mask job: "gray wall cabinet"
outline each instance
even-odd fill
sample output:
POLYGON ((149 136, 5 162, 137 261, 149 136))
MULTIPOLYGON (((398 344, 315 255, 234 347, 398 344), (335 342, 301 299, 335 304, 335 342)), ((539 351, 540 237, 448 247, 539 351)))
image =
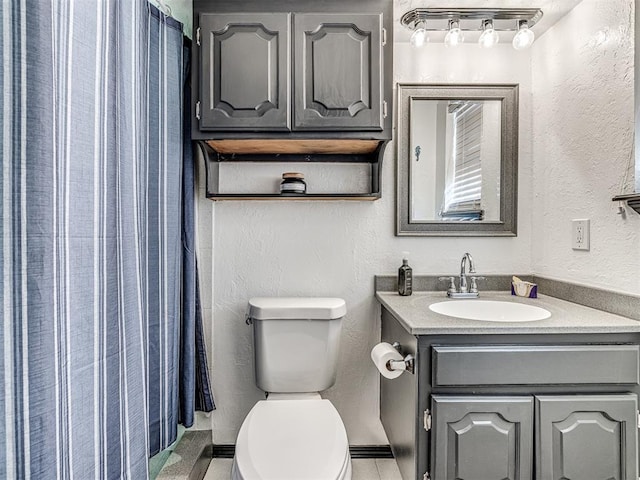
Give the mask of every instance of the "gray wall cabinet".
POLYGON ((386 111, 383 107, 383 14, 375 13, 210 13, 200 13, 196 42, 200 41, 200 102, 196 105, 200 131, 383 131, 386 111))
POLYGON ((381 165, 386 145, 392 139, 393 51, 393 1, 387 0, 245 0, 193 0, 194 28, 191 61, 192 139, 198 142, 207 170, 207 197, 213 200, 339 200, 372 201, 381 198, 381 165), (230 192, 221 185, 220 165, 224 162, 271 162, 281 164, 283 172, 292 170, 287 164, 314 162, 330 163, 334 166, 358 163, 369 165, 370 190, 341 193, 322 193, 314 191, 310 181, 308 193, 282 195, 275 189, 247 193, 230 192))
POLYGON ((382 341, 400 343, 404 354, 415 355, 415 375, 405 373, 395 380, 381 379, 381 419, 404 480, 638 480, 638 417, 640 335, 636 333, 589 334, 455 335, 410 335, 384 306, 382 312, 382 341))

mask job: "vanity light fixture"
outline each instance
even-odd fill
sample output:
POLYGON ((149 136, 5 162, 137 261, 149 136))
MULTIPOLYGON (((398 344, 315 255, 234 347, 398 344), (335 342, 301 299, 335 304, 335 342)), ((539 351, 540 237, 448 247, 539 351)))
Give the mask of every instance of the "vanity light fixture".
POLYGON ((445 37, 444 41, 445 45, 451 47, 456 46, 464 42, 464 35, 459 25, 459 20, 449 20, 448 25, 448 31, 445 37))
POLYGON ((410 43, 416 47, 422 46, 430 40, 434 41, 438 36, 436 32, 445 33, 444 42, 446 46, 454 46, 463 42, 466 36, 471 36, 472 40, 478 39, 478 43, 483 47, 490 47, 498 43, 500 32, 513 33, 512 44, 517 51, 530 47, 536 37, 531 29, 543 16, 543 12, 538 8, 465 8, 455 9, 433 8, 416 8, 405 13, 401 19, 402 25, 413 31, 410 43))
POLYGON ((534 32, 529 28, 527 20, 518 20, 518 30, 516 34, 513 39, 512 44, 516 50, 520 50, 528 48, 533 44, 535 37, 534 32))
POLYGON ((428 35, 426 29, 426 23, 423 19, 417 22, 414 32, 413 30, 411 37, 410 42, 412 46, 419 48, 429 41, 428 35))
POLYGON ((491 48, 499 42, 499 36, 498 32, 494 29, 493 20, 490 19, 482 21, 482 25, 483 31, 478 41, 479 45, 484 48, 491 48))

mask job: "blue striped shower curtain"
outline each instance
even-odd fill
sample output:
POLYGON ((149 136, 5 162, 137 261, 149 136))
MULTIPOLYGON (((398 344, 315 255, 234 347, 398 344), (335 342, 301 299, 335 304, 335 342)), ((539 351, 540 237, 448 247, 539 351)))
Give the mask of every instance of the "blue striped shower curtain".
POLYGON ((184 105, 190 105, 189 88, 189 68, 190 42, 183 40, 183 25, 149 4, 147 54, 149 146, 146 171, 147 198, 146 227, 149 232, 165 232, 160 235, 149 234, 145 258, 149 259, 148 277, 150 284, 163 286, 148 291, 148 349, 150 454, 154 455, 171 444, 176 438, 178 422, 190 427, 194 423, 194 410, 210 411, 214 408, 209 382, 205 343, 202 337, 202 316, 199 303, 195 248, 194 198, 195 186, 189 111, 184 105))
MULTIPOLYGON (((198 283, 198 274, 196 256, 195 229, 195 169, 191 138, 191 120, 189 108, 184 108, 183 115, 183 206, 182 236, 183 258, 182 303, 182 317, 180 337, 180 361, 179 406, 179 422, 189 428, 194 422, 194 410, 209 412, 215 408, 208 372, 208 366, 204 336, 204 330, 198 283)), ((183 52, 184 106, 191 106, 190 73, 190 63, 191 41, 185 37, 183 52)))
POLYGON ((179 333, 181 256, 181 196, 183 84, 182 25, 163 15, 154 7, 150 7, 147 29, 148 98, 149 148, 145 163, 143 184, 148 186, 146 192, 140 192, 144 197, 145 211, 143 228, 147 231, 143 254, 147 281, 160 288, 149 288, 147 292, 148 319, 147 366, 149 377, 149 411, 150 451, 152 455, 167 447, 176 438, 178 413, 178 391, 176 387, 179 379, 178 359, 179 351, 178 337, 179 333))
POLYGON ((180 323, 182 123, 182 32, 141 0, 2 0, 0 7, 0 128, 1 132, 0 301, 3 306, 0 324, 0 479, 144 479, 148 476, 147 455, 175 440, 178 405, 177 385, 180 323))

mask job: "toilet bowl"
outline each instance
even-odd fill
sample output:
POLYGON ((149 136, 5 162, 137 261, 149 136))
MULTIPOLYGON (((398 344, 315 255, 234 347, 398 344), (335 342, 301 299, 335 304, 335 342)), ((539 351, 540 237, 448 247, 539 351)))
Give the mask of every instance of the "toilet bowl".
POLYGON ((239 431, 232 471, 232 480, 351 480, 351 463, 346 432, 340 416, 330 401, 318 397, 306 399, 274 399, 260 401, 254 406, 245 419, 239 431))

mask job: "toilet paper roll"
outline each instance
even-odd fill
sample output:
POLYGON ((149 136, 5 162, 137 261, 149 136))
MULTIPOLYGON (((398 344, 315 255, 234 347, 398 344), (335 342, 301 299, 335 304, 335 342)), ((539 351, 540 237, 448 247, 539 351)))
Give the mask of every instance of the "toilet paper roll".
POLYGON ((384 377, 390 379, 394 379, 400 376, 404 370, 389 370, 387 367, 387 363, 391 360, 398 360, 403 361, 402 355, 391 345, 385 342, 381 342, 374 346, 371 352, 371 358, 375 366, 384 377))

